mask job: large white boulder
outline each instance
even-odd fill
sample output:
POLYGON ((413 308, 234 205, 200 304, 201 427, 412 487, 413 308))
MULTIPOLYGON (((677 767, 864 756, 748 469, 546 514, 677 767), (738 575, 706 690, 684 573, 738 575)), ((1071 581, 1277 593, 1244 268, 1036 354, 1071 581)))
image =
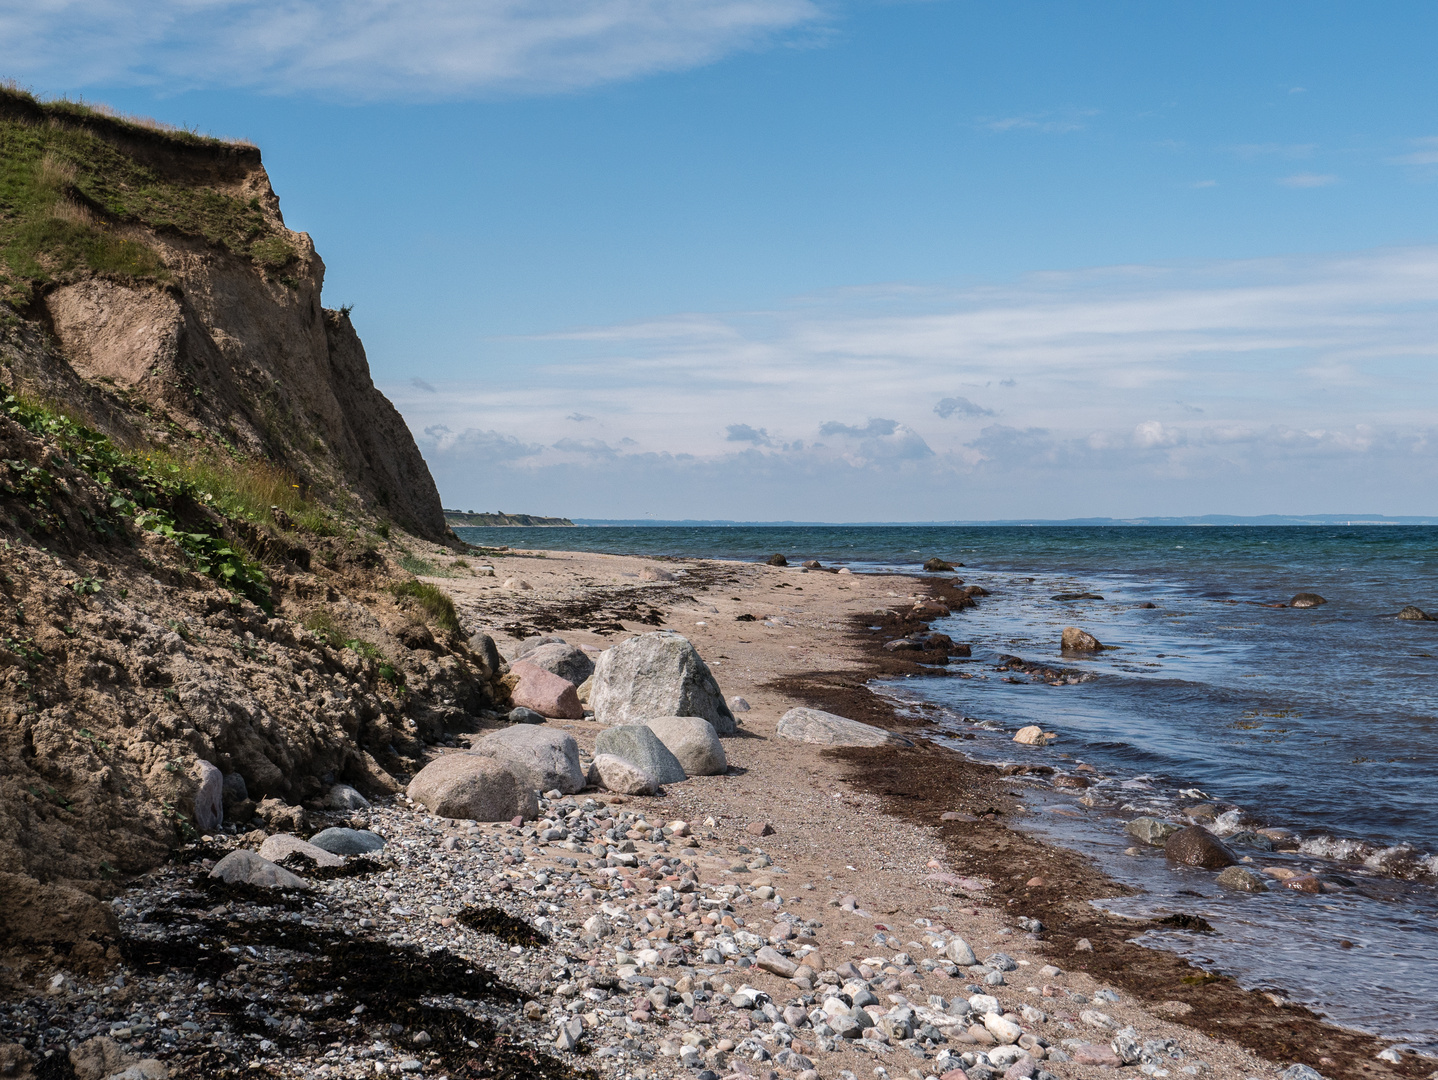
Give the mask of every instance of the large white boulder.
POLYGON ((579 753, 576 740, 564 731, 543 726, 520 724, 494 732, 472 745, 471 755, 494 758, 504 764, 530 791, 543 792, 556 789, 565 794, 574 794, 584 788, 585 776, 579 762, 579 753))
POLYGON ((735 733, 736 721, 712 673, 688 639, 669 630, 635 636, 614 646, 599 655, 588 700, 597 721, 607 724, 641 723, 648 718, 668 716, 697 716, 709 721, 720 736, 735 733))
POLYGON ((844 747, 913 746, 909 740, 882 729, 820 710, 802 707, 789 710, 781 718, 775 733, 780 738, 828 746, 844 747))
POLYGON ((678 761, 688 776, 710 775, 724 775, 727 771, 727 760, 723 746, 710 722, 700 717, 667 716, 644 719, 643 724, 651 730, 678 761))
POLYGON ((506 821, 515 817, 534 818, 538 816, 538 802, 535 790, 527 781, 521 780, 498 758, 459 753, 445 755, 431 762, 414 777, 407 790, 408 796, 442 817, 483 821, 506 821))

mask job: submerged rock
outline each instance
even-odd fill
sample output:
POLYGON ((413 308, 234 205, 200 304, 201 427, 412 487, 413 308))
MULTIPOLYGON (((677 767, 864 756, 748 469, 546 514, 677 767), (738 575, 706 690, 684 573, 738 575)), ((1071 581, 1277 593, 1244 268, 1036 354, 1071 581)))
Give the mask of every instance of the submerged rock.
POLYGON ((1128 821, 1126 831, 1144 843, 1153 846, 1164 846, 1169 837, 1180 831, 1181 826, 1165 820, 1145 816, 1128 821))
POLYGON ((1216 883, 1221 887, 1244 892, 1266 892, 1268 888, 1266 881, 1262 875, 1246 867, 1234 865, 1226 868, 1217 876, 1216 883))
POLYGON ((1299 592, 1289 602, 1289 606, 1295 608, 1310 608, 1319 606, 1327 603, 1325 598, 1315 593, 1307 592, 1299 592))
POLYGON ((1438 621, 1431 615, 1414 605, 1408 605, 1398 612, 1396 618, 1401 620, 1418 621, 1438 621))

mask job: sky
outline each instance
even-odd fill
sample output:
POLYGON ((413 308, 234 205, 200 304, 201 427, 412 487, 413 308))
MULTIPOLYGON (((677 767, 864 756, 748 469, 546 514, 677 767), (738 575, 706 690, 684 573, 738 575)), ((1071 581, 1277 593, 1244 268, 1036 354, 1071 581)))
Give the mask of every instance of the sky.
POLYGON ((0 0, 0 72, 44 96, 74 96, 260 146, 288 225, 311 234, 327 266, 325 303, 351 305, 377 383, 404 414, 449 507, 590 518, 884 521, 1210 514, 1438 514, 1438 64, 1438 6, 1421 3, 1207 3, 878 0, 157 0, 143 7, 106 0, 0 0))

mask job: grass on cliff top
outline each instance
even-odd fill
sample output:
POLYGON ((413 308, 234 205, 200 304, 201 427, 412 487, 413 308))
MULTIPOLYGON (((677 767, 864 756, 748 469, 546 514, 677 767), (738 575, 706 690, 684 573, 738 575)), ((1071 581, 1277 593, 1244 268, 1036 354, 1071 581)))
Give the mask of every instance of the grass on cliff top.
POLYGON ((26 304, 37 284, 68 280, 85 273, 102 273, 163 282, 169 275, 155 252, 126 231, 127 226, 142 226, 201 238, 272 271, 286 266, 296 255, 288 240, 270 222, 257 199, 244 200, 200 184, 187 184, 163 177, 87 127, 69 121, 76 110, 92 108, 71 103, 49 103, 42 107, 48 118, 40 123, 3 107, 21 95, 0 86, 0 299, 26 304))

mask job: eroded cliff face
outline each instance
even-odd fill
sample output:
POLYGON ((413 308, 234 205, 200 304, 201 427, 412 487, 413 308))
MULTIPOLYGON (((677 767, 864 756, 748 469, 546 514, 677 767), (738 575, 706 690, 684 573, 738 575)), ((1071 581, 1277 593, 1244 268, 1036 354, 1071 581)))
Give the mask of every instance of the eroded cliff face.
POLYGON ((432 744, 498 720, 507 696, 483 649, 473 650, 448 598, 410 570, 448 573, 454 547, 430 473, 401 417, 373 384, 364 350, 346 313, 321 307, 324 267, 307 235, 286 229, 256 149, 139 128, 78 107, 42 105, 0 87, 0 876, 0 988, 35 979, 51 963, 99 966, 116 957, 104 897, 206 827, 198 785, 220 775, 249 796, 225 800, 230 826, 297 821, 341 782, 374 796, 398 790, 432 744))
POLYGON ((374 387, 362 345, 346 313, 321 307, 324 267, 308 235, 287 229, 257 150, 248 147, 170 142, 122 127, 101 125, 101 131, 61 132, 80 141, 36 147, 35 185, 54 181, 56 198, 43 225, 62 238, 37 255, 27 302, 14 304, 23 324, 0 351, 12 387, 69 405, 115 435, 184 449, 187 442, 266 458, 343 510, 392 522, 430 540, 448 536, 439 497, 427 466, 395 407, 374 387), (130 274, 65 263, 105 242, 128 244, 130 274), (97 146, 120 159, 102 175, 91 175, 97 146), (128 169, 135 173, 124 185, 112 178, 128 169), (65 229, 82 231, 66 245, 65 229))

